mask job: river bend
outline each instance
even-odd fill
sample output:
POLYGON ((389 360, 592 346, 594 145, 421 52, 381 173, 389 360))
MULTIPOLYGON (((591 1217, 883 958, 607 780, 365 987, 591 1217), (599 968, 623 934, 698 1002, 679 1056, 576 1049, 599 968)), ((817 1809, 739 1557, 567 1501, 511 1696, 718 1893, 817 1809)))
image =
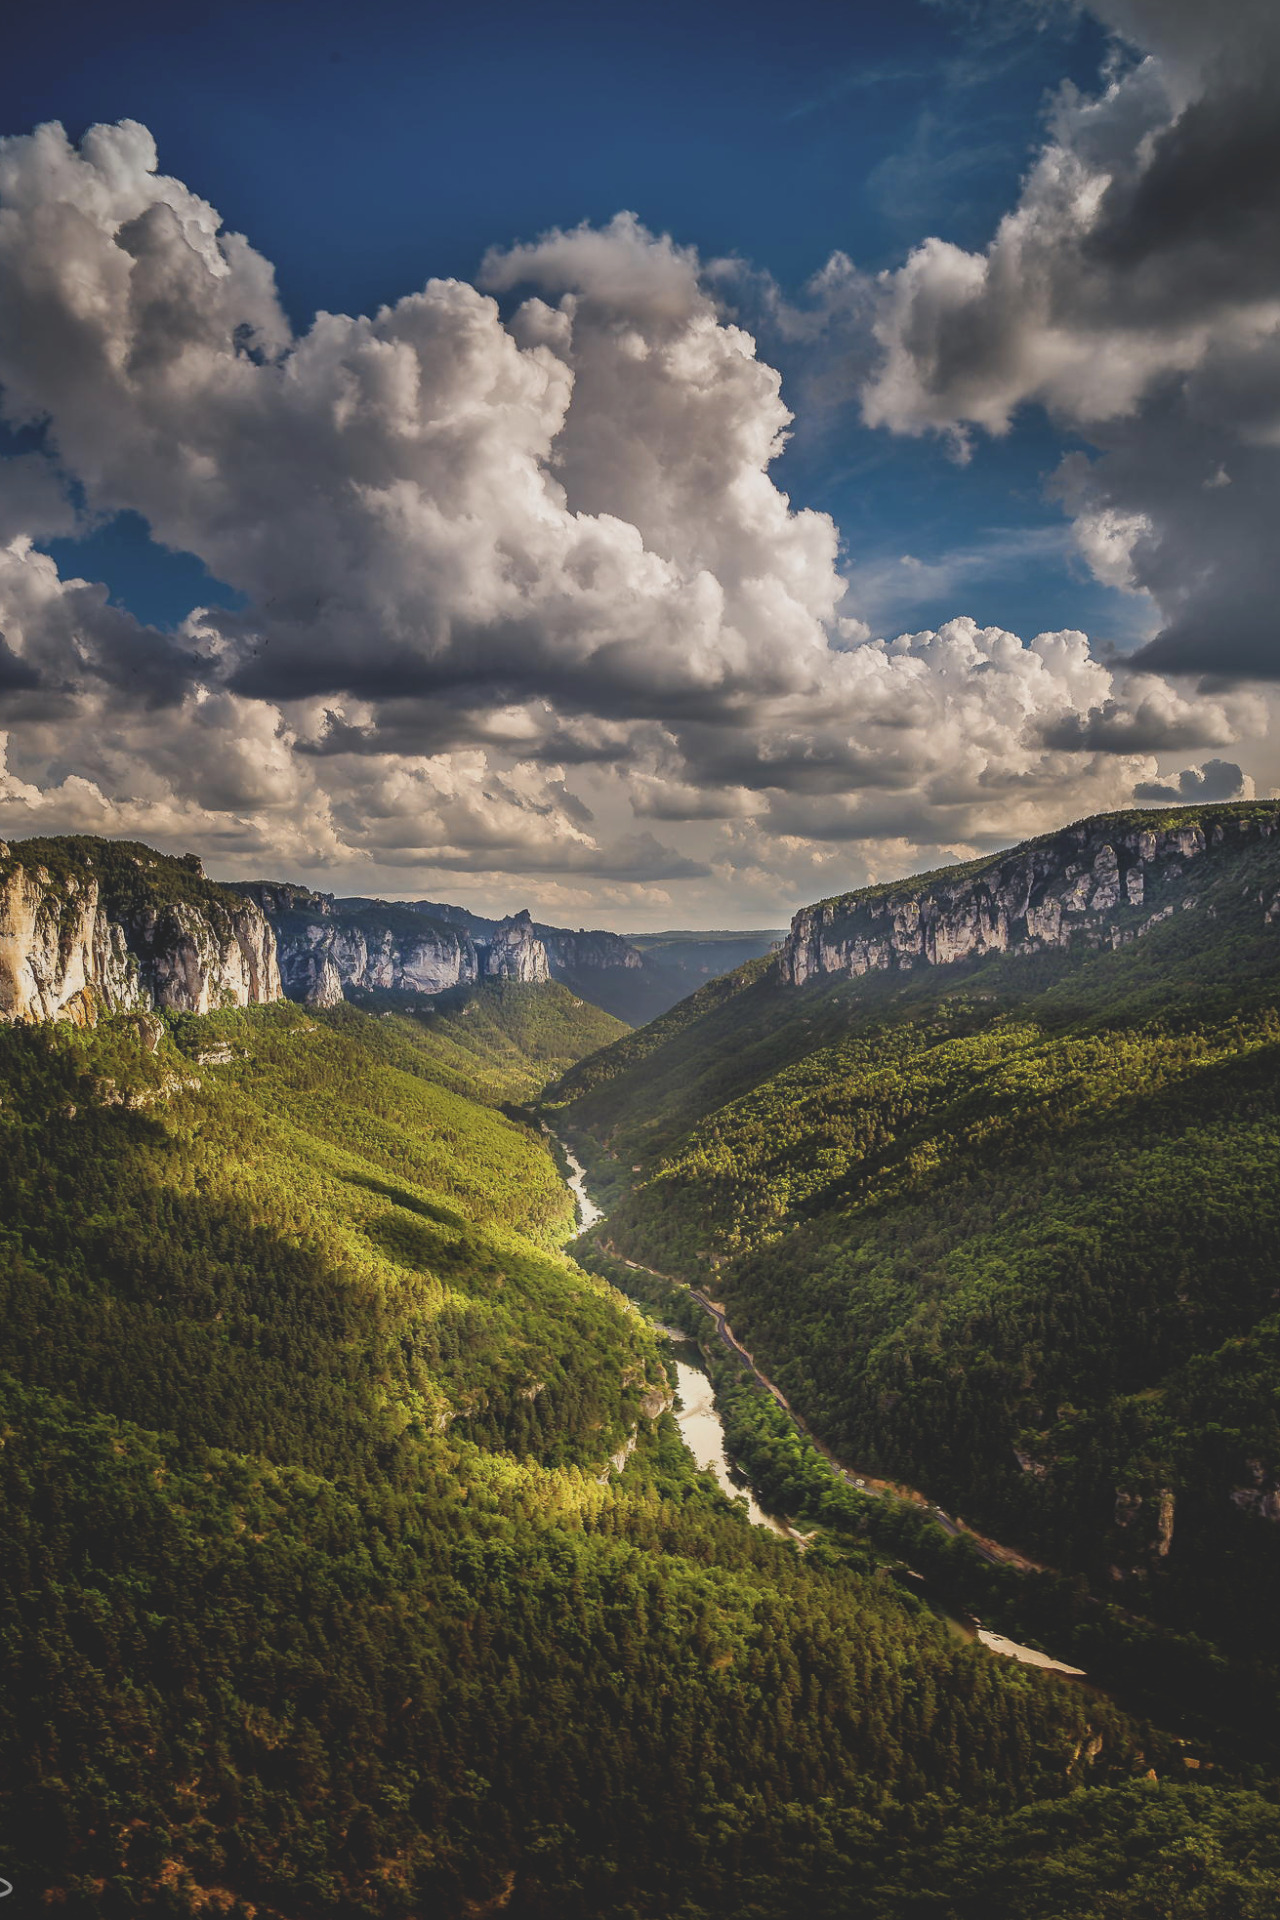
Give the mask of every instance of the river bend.
MULTIPOLYGON (((735 1481, 725 1448, 723 1427, 716 1405, 711 1380, 705 1371, 677 1356, 679 1403, 673 1413, 685 1443, 700 1469, 709 1469, 730 1499, 745 1499, 750 1521, 791 1539, 800 1538, 787 1523, 765 1512, 750 1489, 735 1481)), ((733 1333, 722 1308, 698 1289, 656 1272, 655 1277, 684 1287, 710 1317, 718 1337, 745 1365, 805 1434, 809 1431, 782 1393, 757 1367, 753 1358, 733 1333)), ((1083 1671, 980 1626, 975 1637, 992 1652, 1044 1670, 1082 1678, 1083 1671)), ((574 1198, 580 1233, 606 1217, 587 1192, 585 1168, 565 1142, 545 1128, 561 1149, 570 1170, 565 1181, 574 1198)), ((1021 1557, 1007 1549, 969 1534, 980 1552, 992 1563, 1019 1563, 1021 1557)), ((837 1462, 826 1447, 814 1440, 834 1474, 870 1492, 874 1489, 837 1462)), ((957 1534, 962 1530, 939 1508, 934 1509, 935 1516, 946 1532, 957 1534)), ((653 1272, 632 1261, 623 1262, 634 1270, 653 1272)))

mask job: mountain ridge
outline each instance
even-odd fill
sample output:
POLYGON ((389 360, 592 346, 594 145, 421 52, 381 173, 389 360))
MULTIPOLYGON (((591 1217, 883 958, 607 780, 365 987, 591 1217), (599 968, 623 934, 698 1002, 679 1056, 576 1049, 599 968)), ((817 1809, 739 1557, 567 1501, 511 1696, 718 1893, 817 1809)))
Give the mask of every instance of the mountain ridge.
POLYGON ((877 968, 907 969, 919 960, 935 966, 986 953, 1033 953, 1076 943, 1098 946, 1137 938, 1177 909, 1176 884, 1199 856, 1225 846, 1228 836, 1269 838, 1280 826, 1280 802, 1253 802, 1168 810, 1135 810, 1087 817, 1063 828, 963 865, 834 896, 799 910, 779 956, 779 977, 792 986, 820 974, 857 976, 877 968))
POLYGON ((260 906, 277 931, 285 995, 311 1006, 335 1006, 347 989, 433 995, 489 977, 554 980, 631 1025, 640 1025, 674 1005, 703 978, 770 948, 772 932, 627 937, 604 929, 568 929, 533 920, 528 908, 498 921, 446 903, 333 896, 288 882, 248 881, 228 884, 260 906))

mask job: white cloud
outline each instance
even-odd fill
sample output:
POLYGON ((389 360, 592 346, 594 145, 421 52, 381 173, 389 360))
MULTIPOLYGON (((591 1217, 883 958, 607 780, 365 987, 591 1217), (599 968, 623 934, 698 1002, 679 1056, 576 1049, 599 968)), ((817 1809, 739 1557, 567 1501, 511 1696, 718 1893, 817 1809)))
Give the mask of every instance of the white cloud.
MULTIPOLYGON (((1076 632, 1020 638, 964 619, 892 641, 873 640, 827 515, 795 509, 769 473, 790 426, 778 376, 716 302, 721 275, 629 215, 488 256, 484 290, 441 280, 369 317, 322 314, 296 339, 282 318, 268 264, 181 183, 159 175, 149 134, 127 121, 70 145, 57 127, 0 144, 0 383, 10 419, 36 421, 96 515, 129 508, 243 594, 243 611, 197 610, 174 636, 144 627, 89 582, 65 578, 22 536, 0 551, 0 717, 9 735, 0 832, 80 827, 202 847, 226 871, 340 872, 366 892, 396 876, 494 876, 544 902, 578 897, 587 877, 666 916, 673 897, 722 922, 738 900, 790 905, 875 867, 887 843, 902 862, 1046 827, 1165 780, 1160 754, 1226 746, 1262 722, 1242 695, 1188 698, 1098 662, 1076 632)), ((894 291, 902 346, 890 382, 897 425, 1001 424, 1004 386, 967 414, 936 387, 917 418, 912 394, 926 390, 908 347, 911 288, 931 285, 938 366, 949 352, 936 285, 979 286, 984 265, 952 254, 927 254, 894 291)), ((1133 509, 1087 506, 1114 567, 1141 576, 1146 539, 1133 509)), ((26 535, 61 527, 62 487, 41 455, 26 535)), ((851 282, 844 263, 814 293, 833 304, 851 282)), ((948 578, 961 591, 972 556, 953 555, 948 578)))

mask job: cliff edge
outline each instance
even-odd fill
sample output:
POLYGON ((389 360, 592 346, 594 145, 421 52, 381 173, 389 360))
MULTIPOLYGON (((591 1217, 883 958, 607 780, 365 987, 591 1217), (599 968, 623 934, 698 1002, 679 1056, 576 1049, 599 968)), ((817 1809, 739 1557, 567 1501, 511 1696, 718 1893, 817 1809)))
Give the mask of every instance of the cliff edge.
POLYGON ((542 983, 551 978, 547 952, 526 910, 501 922, 476 922, 476 931, 441 914, 433 919, 416 904, 364 899, 344 900, 285 882, 236 882, 230 890, 262 911, 275 933, 285 995, 313 1008, 339 1005, 348 986, 429 996, 490 978, 542 983))
MULTIPOLYGON (((1280 830, 1280 803, 1251 801, 1189 810, 1162 810, 1097 816, 989 858, 826 900, 797 913, 778 957, 780 978, 787 985, 800 985, 817 976, 855 977, 877 970, 943 965, 986 954, 1031 954, 1051 949, 1118 947, 1178 912, 1193 910, 1239 856, 1264 844, 1280 830)), ((1269 920, 1280 915, 1280 892, 1258 901, 1269 920)))
POLYGON ((87 1026, 104 1013, 156 1008, 204 1012, 220 1007, 262 1004, 282 997, 275 938, 259 906, 207 880, 194 854, 172 859, 138 843, 69 836, 0 844, 0 1021, 22 1024, 63 1018, 87 1026))

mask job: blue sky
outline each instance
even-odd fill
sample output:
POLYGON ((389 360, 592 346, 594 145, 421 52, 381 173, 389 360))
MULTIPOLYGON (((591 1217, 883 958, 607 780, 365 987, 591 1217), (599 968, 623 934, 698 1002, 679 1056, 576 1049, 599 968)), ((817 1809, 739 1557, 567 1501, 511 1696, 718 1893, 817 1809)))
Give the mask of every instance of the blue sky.
MULTIPOLYGON (((56 117, 75 139, 92 122, 136 117, 156 135, 162 168, 192 185, 274 262, 285 306, 299 327, 318 309, 367 313, 441 274, 473 279, 485 249, 627 210, 708 256, 738 255, 796 293, 837 249, 868 271, 893 266, 925 232, 980 247, 1007 206, 1042 133, 1046 93, 1067 78, 1094 85, 1106 42, 1095 21, 1063 10, 1031 23, 925 4, 725 4, 402 6, 255 2, 249 5, 24 9, 0 78, 0 124, 11 133, 56 117)), ((850 564, 877 577, 876 630, 926 626, 960 612, 1028 634, 1046 627, 1083 626, 1101 639, 1130 639, 1135 611, 1121 596, 1089 579, 1042 484, 1065 440, 1030 416, 1004 441, 982 440, 962 473, 937 441, 907 442, 864 429, 852 407, 804 418, 775 475, 797 502, 830 510, 845 536, 850 564)), ((61 563, 102 579, 144 619, 178 621, 197 597, 233 601, 194 559, 156 552, 135 515, 79 541, 51 543, 61 563)))

